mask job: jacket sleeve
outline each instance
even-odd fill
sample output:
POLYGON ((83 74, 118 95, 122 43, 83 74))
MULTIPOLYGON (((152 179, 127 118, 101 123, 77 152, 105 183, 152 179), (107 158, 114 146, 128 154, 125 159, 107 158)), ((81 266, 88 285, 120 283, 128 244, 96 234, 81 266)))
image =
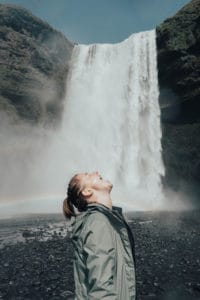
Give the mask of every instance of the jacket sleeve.
POLYGON ((112 226, 106 216, 99 212, 95 212, 89 216, 85 228, 83 236, 83 252, 85 259, 86 269, 87 285, 88 299, 92 300, 95 299, 104 299, 115 300, 117 299, 116 290, 114 283, 114 279, 116 275, 116 252, 114 240, 114 234, 112 226))

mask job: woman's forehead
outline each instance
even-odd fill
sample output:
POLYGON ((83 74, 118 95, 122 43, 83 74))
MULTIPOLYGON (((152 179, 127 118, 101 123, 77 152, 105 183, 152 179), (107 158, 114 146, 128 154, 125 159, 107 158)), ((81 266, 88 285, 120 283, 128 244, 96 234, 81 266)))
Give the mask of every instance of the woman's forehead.
POLYGON ((87 177, 88 173, 79 173, 75 175, 78 180, 81 180, 87 177))

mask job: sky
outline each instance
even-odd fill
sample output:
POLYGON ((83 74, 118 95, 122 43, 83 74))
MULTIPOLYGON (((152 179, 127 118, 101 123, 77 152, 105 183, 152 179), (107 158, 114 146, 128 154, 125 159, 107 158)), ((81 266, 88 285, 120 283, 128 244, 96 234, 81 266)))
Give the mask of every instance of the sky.
POLYGON ((46 21, 52 26, 63 33, 71 41, 81 44, 104 43, 115 43, 120 42, 127 38, 133 33, 152 29, 154 28, 167 18, 172 16, 182 7, 191 1, 185 0, 0 0, 0 3, 19 5, 30 10, 34 15, 46 21))

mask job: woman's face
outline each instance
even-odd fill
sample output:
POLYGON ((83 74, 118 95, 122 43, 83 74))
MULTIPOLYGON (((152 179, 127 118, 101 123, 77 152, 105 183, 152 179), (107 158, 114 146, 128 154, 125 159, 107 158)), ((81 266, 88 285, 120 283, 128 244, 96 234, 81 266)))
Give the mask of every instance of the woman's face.
POLYGON ((100 191, 106 191, 110 192, 113 186, 111 182, 108 180, 103 179, 101 175, 100 175, 98 171, 90 173, 81 173, 77 174, 77 177, 80 181, 80 185, 84 188, 89 188, 94 189, 100 191))

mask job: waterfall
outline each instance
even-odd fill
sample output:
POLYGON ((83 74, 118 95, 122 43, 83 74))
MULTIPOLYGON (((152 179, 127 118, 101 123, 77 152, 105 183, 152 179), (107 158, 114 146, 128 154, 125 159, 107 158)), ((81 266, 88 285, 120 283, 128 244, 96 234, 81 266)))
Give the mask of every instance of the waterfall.
POLYGON ((161 175, 165 175, 161 152, 161 135, 158 81, 156 47, 156 30, 152 30, 131 35, 128 39, 116 44, 106 44, 76 45, 73 51, 71 66, 67 84, 67 91, 63 124, 58 140, 63 142, 65 161, 65 174, 69 176, 79 172, 88 172, 97 170, 105 177, 111 180, 114 184, 113 193, 113 203, 133 208, 155 208, 159 206, 162 200, 161 175))
POLYGON ((13 125, 3 127, 5 133, 0 137, 4 142, 0 152, 1 180, 1 185, 0 197, 8 206, 8 211, 46 211, 55 210, 60 212, 69 179, 78 172, 90 172, 98 170, 103 177, 110 180, 113 184, 112 196, 113 204, 122 206, 124 210, 146 210, 166 207, 167 202, 163 200, 161 177, 164 173, 161 151, 161 139, 160 112, 158 100, 159 92, 158 87, 155 30, 131 35, 127 40, 117 44, 106 44, 78 45, 74 47, 67 85, 67 91, 61 128, 55 131, 28 127, 24 125, 18 126, 13 130, 13 125), (15 209, 12 200, 18 200, 15 209))
POLYGON ((128 39, 116 44, 106 44, 78 45, 74 47, 70 68, 66 85, 66 98, 63 103, 64 109, 60 126, 57 130, 41 126, 32 126, 20 121, 14 126, 7 116, 1 114, 0 123, 1 127, 0 172, 1 187, 0 192, 0 217, 6 214, 34 212, 62 212, 62 204, 70 178, 78 172, 90 172, 98 170, 103 177, 110 180, 113 184, 113 189, 111 194, 113 205, 118 205, 122 207, 124 212, 130 210, 161 210, 166 209, 176 210, 192 208, 191 200, 183 193, 176 193, 168 189, 162 189, 161 178, 165 172, 162 159, 160 115, 156 49, 156 30, 152 30, 131 35, 128 39))

